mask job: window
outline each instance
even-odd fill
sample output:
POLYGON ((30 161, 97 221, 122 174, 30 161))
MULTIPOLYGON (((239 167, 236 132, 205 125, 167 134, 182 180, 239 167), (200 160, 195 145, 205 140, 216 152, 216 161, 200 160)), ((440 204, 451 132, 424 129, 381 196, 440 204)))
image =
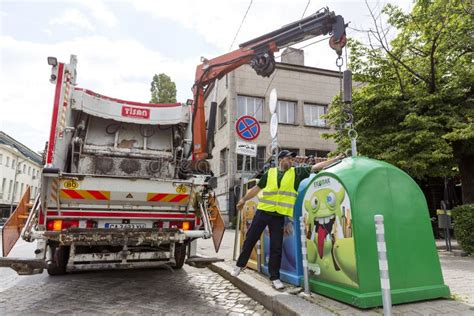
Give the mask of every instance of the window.
POLYGON ((219 128, 223 126, 227 123, 227 110, 226 99, 224 99, 219 106, 219 128))
POLYGON ((10 180, 9 183, 8 195, 8 199, 10 199, 12 191, 13 180, 10 180))
POLYGON ((19 197, 21 198, 23 194, 24 185, 25 184, 21 183, 20 193, 19 197))
POLYGON ((296 102, 279 100, 277 106, 278 121, 279 123, 288 124, 294 124, 296 123, 295 116, 296 102))
POLYGON ((326 158, 329 153, 329 151, 320 150, 312 149, 306 149, 305 151, 305 155, 308 156, 310 156, 322 158, 326 158))
POLYGON ((228 151, 228 150, 229 149, 225 148, 220 151, 220 175, 226 174, 227 172, 228 151))
POLYGON ((1 189, 0 192, 3 198, 3 195, 5 192, 4 193, 6 184, 6 178, 3 178, 2 183, 1 189))
POLYGON ((257 163, 256 161, 257 167, 257 171, 261 171, 264 167, 266 160, 265 161, 266 155, 266 147, 264 146, 260 147, 257 147, 257 163))
MULTIPOLYGON (((246 172, 250 171, 254 171, 255 161, 255 157, 248 156, 246 157, 245 170, 246 172)), ((242 167, 244 156, 239 154, 237 154, 237 171, 240 172, 242 171, 242 167)))
POLYGON ((248 115, 253 116, 259 121, 263 121, 263 116, 264 100, 263 98, 244 96, 238 95, 237 106, 237 117, 240 117, 244 115, 248 115))
POLYGON ((14 169, 15 169, 15 168, 16 164, 15 166, 16 160, 14 159, 12 159, 12 163, 11 168, 14 169))
POLYGON ((10 166, 10 157, 7 156, 6 158, 6 162, 5 166, 8 167, 10 166))
POLYGON ((3 154, 0 154, 0 165, 4 164, 3 163, 3 154))
POLYGON ((28 166, 28 175, 31 175, 31 166, 28 166))
MULTIPOLYGON (((265 163, 265 155, 266 147, 264 146, 258 146, 257 149, 257 155, 258 156, 254 157, 247 156, 246 161, 245 167, 245 171, 258 171, 262 170, 265 163)), ((237 169, 239 172, 242 171, 243 157, 243 155, 237 155, 237 169)))
POLYGON ((26 165, 24 162, 23 167, 23 173, 26 174, 26 165))
POLYGON ((311 104, 304 104, 304 119, 305 125, 310 126, 326 127, 326 120, 322 118, 327 112, 327 106, 323 105, 311 104))

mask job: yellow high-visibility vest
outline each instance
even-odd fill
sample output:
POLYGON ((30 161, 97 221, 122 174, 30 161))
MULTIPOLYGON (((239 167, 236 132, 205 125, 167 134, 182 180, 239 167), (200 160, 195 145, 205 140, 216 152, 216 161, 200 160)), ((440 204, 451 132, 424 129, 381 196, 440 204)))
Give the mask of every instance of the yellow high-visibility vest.
POLYGON ((294 187, 296 176, 294 167, 292 167, 284 173, 283 177, 280 184, 280 189, 278 186, 278 171, 275 167, 269 169, 265 188, 263 190, 263 194, 259 201, 257 208, 264 211, 271 212, 276 212, 282 215, 293 217, 293 209, 297 196, 297 192, 294 187))

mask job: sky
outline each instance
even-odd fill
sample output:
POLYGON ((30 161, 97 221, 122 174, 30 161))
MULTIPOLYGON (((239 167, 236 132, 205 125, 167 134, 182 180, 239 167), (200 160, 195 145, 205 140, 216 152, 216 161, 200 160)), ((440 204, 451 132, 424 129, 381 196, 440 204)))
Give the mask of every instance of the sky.
MULTIPOLYGON (((0 129, 35 151, 43 150, 49 134, 54 91, 54 85, 49 82, 51 67, 47 63, 47 56, 57 57, 60 62, 69 62, 71 53, 78 57, 77 76, 78 86, 108 96, 131 101, 146 102, 150 101, 150 83, 154 74, 165 73, 177 84, 177 102, 184 102, 192 97, 192 87, 196 67, 200 62, 201 56, 210 59, 238 48, 239 44, 274 30, 312 14, 322 7, 328 7, 338 15, 342 15, 352 28, 365 29, 370 26, 370 18, 365 2, 360 0, 198 0, 153 1, 149 0, 78 0, 50 1, 0 0, 0 129), (252 3, 243 23, 242 21, 250 3, 252 3)), ((335 61, 336 55, 329 47, 326 40, 305 48, 305 66, 336 70, 335 61)), ((367 0, 370 7, 380 9, 386 2, 394 2, 407 12, 413 5, 413 0, 367 0)), ((363 34, 348 28, 346 36, 364 39, 363 34)), ((320 37, 292 46, 297 48, 306 46, 320 37)))

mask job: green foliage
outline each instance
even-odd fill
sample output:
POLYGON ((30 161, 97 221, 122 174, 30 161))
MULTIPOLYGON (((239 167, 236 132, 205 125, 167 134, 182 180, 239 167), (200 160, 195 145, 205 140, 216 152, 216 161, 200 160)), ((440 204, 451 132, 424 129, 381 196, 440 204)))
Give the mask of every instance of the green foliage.
MULTIPOLYGON (((472 93, 474 78, 472 59, 473 46, 472 35, 474 24, 471 15, 456 1, 436 0, 432 1, 421 0, 416 2, 411 13, 405 13, 394 5, 386 5, 382 11, 392 29, 397 31, 396 37, 389 43, 385 37, 384 29, 379 26, 370 33, 371 41, 367 44, 353 40, 349 41, 348 46, 351 52, 350 66, 354 74, 354 80, 364 84, 354 91, 352 108, 354 117, 354 126, 358 133, 358 150, 360 154, 389 162, 403 169, 412 176, 419 178, 439 176, 450 176, 457 172, 459 162, 474 154, 474 105, 472 93)), ((342 116, 343 105, 337 96, 333 101, 327 117, 331 124, 338 127, 343 125, 342 116)), ((347 128, 341 128, 331 135, 339 146, 340 151, 351 147, 347 134, 347 128)), ((464 177, 474 175, 460 175, 464 177)))
POLYGON ((151 83, 151 99, 150 103, 176 103, 176 84, 172 81, 170 77, 163 73, 162 73, 158 75, 155 74, 151 83))
POLYGON ((459 244, 463 250, 469 253, 474 254, 474 204, 467 204, 456 207, 452 210, 452 214, 454 222, 453 225, 454 231, 454 235, 459 244))

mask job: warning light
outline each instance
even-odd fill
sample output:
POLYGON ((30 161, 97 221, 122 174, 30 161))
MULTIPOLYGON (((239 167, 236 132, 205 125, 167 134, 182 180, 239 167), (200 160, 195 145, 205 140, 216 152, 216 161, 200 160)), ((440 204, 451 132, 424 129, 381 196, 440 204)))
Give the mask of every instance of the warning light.
POLYGON ((57 58, 55 57, 47 57, 48 66, 49 65, 54 67, 57 66, 58 62, 57 63, 57 58))

